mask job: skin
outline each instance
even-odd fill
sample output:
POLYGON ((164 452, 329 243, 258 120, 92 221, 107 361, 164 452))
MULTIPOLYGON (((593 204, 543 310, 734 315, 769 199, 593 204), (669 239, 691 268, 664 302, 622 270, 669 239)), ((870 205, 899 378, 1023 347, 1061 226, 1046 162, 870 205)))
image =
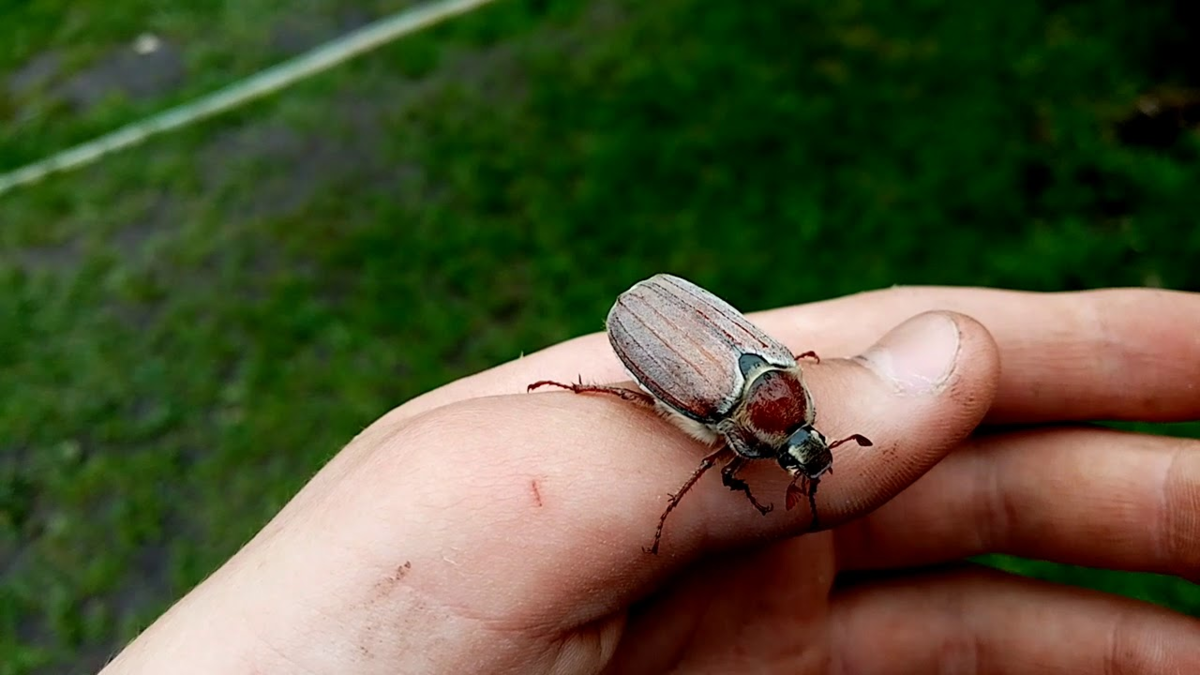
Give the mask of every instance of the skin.
MULTIPOLYGON (((434 390, 393 410, 354 439, 245 547, 133 642, 103 673, 615 673, 702 672, 873 673, 1200 673, 1200 621, 1142 602, 1015 577, 960 562, 965 556, 998 552, 1091 566, 1200 578, 1200 442, 1092 428, 1077 423, 1094 419, 1174 421, 1200 418, 1200 295, 1152 290, 1111 290, 1065 294, 1031 294, 976 289, 896 288, 750 316, 795 351, 816 350, 822 362, 802 365, 817 406, 817 428, 832 437, 863 432, 874 447, 841 446, 817 497, 825 530, 800 536, 810 517, 804 508, 761 515, 711 471, 670 516, 658 556, 644 553, 667 497, 706 454, 703 446, 653 413, 610 396, 523 392, 536 379, 621 383, 626 377, 601 334, 576 339, 434 390), (889 355, 930 344, 928 329, 952 325, 951 366, 940 378, 914 377, 889 355)), ((773 462, 751 462, 740 474, 764 501, 781 502, 788 479, 773 462)))

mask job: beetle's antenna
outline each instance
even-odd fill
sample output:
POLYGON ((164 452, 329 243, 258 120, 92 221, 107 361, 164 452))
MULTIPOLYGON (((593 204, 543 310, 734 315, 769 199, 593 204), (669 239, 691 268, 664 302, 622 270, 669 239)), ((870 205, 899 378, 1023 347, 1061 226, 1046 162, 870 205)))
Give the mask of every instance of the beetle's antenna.
POLYGON ((842 444, 852 441, 856 441, 861 446, 872 446, 873 444, 870 440, 860 434, 855 434, 850 436, 833 442, 828 445, 828 449, 832 449, 842 444))

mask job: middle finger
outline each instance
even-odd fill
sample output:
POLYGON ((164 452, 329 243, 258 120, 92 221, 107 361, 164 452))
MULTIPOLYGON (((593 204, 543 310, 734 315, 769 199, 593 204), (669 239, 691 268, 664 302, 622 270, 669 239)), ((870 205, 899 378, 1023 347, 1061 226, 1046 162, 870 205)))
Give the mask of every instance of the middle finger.
POLYGON ((1078 565, 1171 574, 1194 580, 1200 577, 1200 441, 1091 428, 1059 428, 979 437, 949 456, 893 500, 865 518, 848 524, 835 533, 839 564, 844 570, 922 565, 987 553, 1003 553, 1078 565))

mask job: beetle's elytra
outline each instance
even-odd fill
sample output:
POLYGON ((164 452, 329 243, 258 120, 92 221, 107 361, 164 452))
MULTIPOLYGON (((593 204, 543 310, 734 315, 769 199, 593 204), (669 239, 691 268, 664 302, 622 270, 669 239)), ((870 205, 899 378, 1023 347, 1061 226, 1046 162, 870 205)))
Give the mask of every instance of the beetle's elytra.
POLYGON ((749 460, 774 459, 794 477, 785 497, 788 510, 806 493, 812 514, 812 528, 818 525, 815 496, 822 475, 832 470, 832 448, 852 440, 867 447, 872 442, 858 433, 830 443, 814 426, 816 409, 797 360, 805 358, 820 359, 812 352, 795 355, 723 300, 687 280, 669 274, 659 274, 638 283, 618 297, 606 320, 607 334, 614 351, 643 392, 618 387, 540 381, 529 386, 529 391, 542 386, 555 386, 579 393, 605 393, 657 409, 692 435, 708 443, 719 442, 719 447, 707 456, 669 502, 661 516, 649 553, 657 553, 666 518, 703 474, 728 453, 733 455, 721 471, 724 486, 744 493, 755 508, 765 515, 773 506, 761 504, 736 474, 749 460))

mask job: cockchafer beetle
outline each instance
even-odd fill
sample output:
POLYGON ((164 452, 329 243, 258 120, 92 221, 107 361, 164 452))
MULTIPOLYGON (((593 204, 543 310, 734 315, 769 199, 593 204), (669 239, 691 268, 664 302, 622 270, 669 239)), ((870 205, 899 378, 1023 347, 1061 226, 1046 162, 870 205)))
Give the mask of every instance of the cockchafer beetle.
POLYGON ((807 493, 814 529, 818 524, 815 495, 822 476, 832 469, 832 449, 851 440, 868 447, 872 442, 858 433, 830 443, 814 426, 816 409, 798 363, 803 358, 820 359, 813 351, 796 355, 752 323, 727 302, 687 280, 668 274, 659 274, 638 283, 619 296, 606 318, 608 340, 629 374, 644 391, 637 391, 621 387, 540 381, 529 385, 528 390, 550 385, 581 393, 594 392, 615 395, 632 402, 654 408, 696 438, 710 444, 721 440, 720 447, 706 457, 670 501, 661 516, 649 553, 657 553, 666 518, 687 492, 729 450, 733 456, 721 471, 724 486, 743 493, 764 516, 774 507, 760 503, 737 473, 749 460, 774 459, 793 476, 785 498, 789 510, 807 493))

